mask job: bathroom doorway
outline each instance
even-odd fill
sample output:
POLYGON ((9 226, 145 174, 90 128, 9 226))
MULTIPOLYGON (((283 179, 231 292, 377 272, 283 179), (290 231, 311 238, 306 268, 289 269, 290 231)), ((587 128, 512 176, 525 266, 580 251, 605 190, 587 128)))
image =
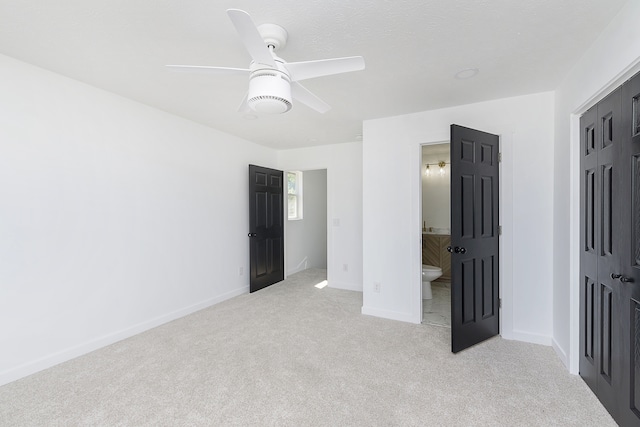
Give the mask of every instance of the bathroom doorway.
POLYGON ((420 296, 421 314, 426 310, 426 323, 435 324, 433 317, 438 316, 442 327, 448 313, 452 342, 452 352, 456 353, 498 334, 500 322, 500 264, 499 260, 501 228, 499 224, 500 190, 500 136, 453 124, 450 128, 449 162, 447 162, 445 147, 427 146, 424 161, 420 166, 421 182, 424 182, 425 194, 419 193, 424 214, 422 239, 425 249, 416 255, 424 255, 422 267, 422 282, 418 288, 420 296), (443 286, 443 293, 449 297, 450 311, 445 308, 442 299, 434 298, 428 302, 433 287, 438 293, 443 286), (438 193, 428 190, 436 187, 441 195, 449 194, 449 200, 438 197, 438 193), (443 283, 450 270, 448 285, 438 286, 438 279, 443 283), (449 216, 445 215, 447 207, 450 212, 449 216), (447 182, 450 188, 446 191, 447 182))
POLYGON ((451 244, 451 203, 450 160, 450 141, 422 146, 422 204, 421 208, 422 216, 422 257, 423 273, 422 306, 423 310, 422 323, 442 327, 451 328, 451 254, 446 250, 451 244), (429 282, 429 275, 435 278, 429 282))

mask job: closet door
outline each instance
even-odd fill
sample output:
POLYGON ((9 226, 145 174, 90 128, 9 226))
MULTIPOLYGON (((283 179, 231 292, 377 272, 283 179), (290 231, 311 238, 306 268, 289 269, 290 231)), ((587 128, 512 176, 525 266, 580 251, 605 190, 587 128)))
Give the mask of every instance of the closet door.
POLYGON ((623 338, 619 327, 621 304, 618 282, 614 278, 620 268, 622 231, 620 226, 620 208, 622 204, 620 157, 621 141, 621 96, 619 88, 585 114, 581 120, 583 157, 582 162, 582 204, 581 311, 580 374, 614 418, 618 412, 618 398, 622 383, 621 373, 626 369, 622 366, 621 343, 623 338))
POLYGON ((620 399, 620 417, 616 420, 623 426, 640 426, 640 73, 626 83, 622 89, 622 131, 623 135, 620 164, 623 178, 620 184, 622 195, 621 221, 619 227, 622 231, 622 246, 621 267, 614 275, 621 299, 620 327, 623 338, 621 355, 623 368, 621 374, 622 383, 620 399))
POLYGON ((599 225, 597 208, 601 193, 597 191, 598 173, 596 134, 596 125, 597 105, 583 114, 580 121, 581 135, 581 148, 583 152, 581 158, 581 227, 580 294, 580 356, 579 371, 582 378, 597 395, 597 368, 599 341, 598 327, 597 274, 597 264, 599 245, 599 225))

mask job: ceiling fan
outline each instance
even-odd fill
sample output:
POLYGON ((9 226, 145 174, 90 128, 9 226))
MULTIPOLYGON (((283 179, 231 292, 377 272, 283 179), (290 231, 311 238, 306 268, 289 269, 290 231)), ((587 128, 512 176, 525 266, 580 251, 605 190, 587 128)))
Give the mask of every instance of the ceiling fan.
POLYGON ((284 47, 287 40, 287 31, 280 26, 273 24, 263 24, 257 27, 247 12, 237 9, 228 9, 227 13, 252 59, 248 69, 206 66, 184 65, 166 65, 174 71, 199 72, 210 74, 233 75, 249 75, 249 89, 238 110, 242 112, 252 111, 259 113, 277 114, 289 111, 292 106, 292 98, 321 113, 328 111, 331 107, 304 87, 298 82, 307 79, 361 70, 365 68, 364 57, 358 56, 288 63, 274 53, 284 47))

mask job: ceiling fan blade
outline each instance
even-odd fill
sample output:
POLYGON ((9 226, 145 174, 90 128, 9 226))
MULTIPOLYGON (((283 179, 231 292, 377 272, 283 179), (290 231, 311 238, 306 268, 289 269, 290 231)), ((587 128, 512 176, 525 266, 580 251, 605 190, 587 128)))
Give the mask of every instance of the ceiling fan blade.
POLYGON ((343 73, 361 70, 365 68, 364 58, 360 56, 348 57, 300 62, 286 63, 285 66, 289 72, 292 80, 297 81, 318 77, 343 73))
POLYGON ((291 85, 291 91, 293 98, 297 100, 311 108, 323 114, 332 108, 329 105, 298 83, 292 80, 291 85))
POLYGON ((241 39, 247 50, 254 61, 263 64, 276 68, 276 65, 270 51, 248 13, 238 9, 228 9, 227 12, 241 39))
POLYGON ((244 97, 238 109, 238 112, 245 113, 247 113, 251 111, 251 110, 248 104, 248 92, 247 92, 244 97))
POLYGON ((183 65, 165 65, 172 71, 179 72, 211 74, 241 75, 248 75, 250 71, 249 69, 232 68, 224 67, 203 66, 183 65))

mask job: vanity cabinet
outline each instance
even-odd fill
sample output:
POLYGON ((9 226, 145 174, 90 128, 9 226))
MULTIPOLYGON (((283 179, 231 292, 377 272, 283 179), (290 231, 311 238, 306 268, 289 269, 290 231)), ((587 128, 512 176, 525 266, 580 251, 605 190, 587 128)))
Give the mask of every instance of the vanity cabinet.
POLYGON ((435 281, 450 282, 451 280, 451 254, 447 251, 447 247, 451 245, 451 240, 450 235, 428 234, 423 234, 422 239, 422 264, 430 265, 440 267, 443 272, 442 276, 435 281))

